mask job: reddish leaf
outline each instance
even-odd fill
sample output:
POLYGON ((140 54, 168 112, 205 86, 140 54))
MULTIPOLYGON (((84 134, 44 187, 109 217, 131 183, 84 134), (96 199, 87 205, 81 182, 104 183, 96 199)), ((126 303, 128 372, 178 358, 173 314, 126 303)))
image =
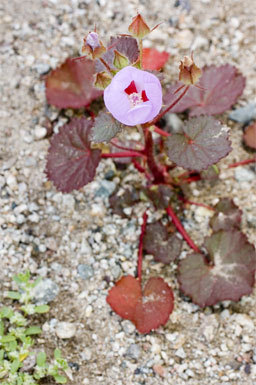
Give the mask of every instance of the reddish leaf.
POLYGON ((170 204, 170 202, 174 202, 177 203, 177 195, 174 189, 168 185, 158 184, 159 185, 154 185, 149 189, 145 189, 145 193, 152 201, 154 205, 157 209, 166 209, 170 204))
POLYGON ((107 297, 107 301, 113 310, 120 316, 133 322, 140 333, 147 333, 154 329, 155 329, 167 322, 174 306, 174 300, 173 293, 169 286, 160 278, 153 277, 148 280, 142 294, 142 291, 138 280, 131 276, 127 276, 120 279, 110 291, 107 297))
POLYGON ((247 127, 243 136, 243 139, 246 145, 251 148, 256 149, 256 121, 249 126, 247 127))
POLYGON ((124 208, 132 206, 137 202, 139 201, 139 195, 135 188, 131 187, 131 189, 126 188, 123 193, 124 194, 120 194, 118 190, 113 193, 110 197, 109 200, 110 206, 112 209, 113 213, 121 216, 124 217, 126 216, 123 210, 124 208))
POLYGON ((69 192, 75 189, 79 189, 93 180, 98 165, 101 158, 101 151, 97 149, 94 150, 90 148, 90 143, 89 139, 90 131, 92 125, 91 121, 84 118, 81 119, 73 118, 70 123, 61 127, 59 133, 54 135, 50 143, 50 146, 47 158, 46 173, 49 179, 53 182, 57 189, 63 192, 69 192))
POLYGON ((169 234, 165 226, 159 221, 154 223, 147 225, 145 235, 143 239, 143 243, 144 249, 148 254, 152 254, 154 257, 154 261, 161 262, 165 264, 169 264, 176 259, 180 255, 182 244, 182 240, 174 234, 169 234))
POLYGON ((129 276, 122 277, 109 292, 107 297, 107 301, 111 307, 118 315, 124 319, 128 319, 133 321, 134 317, 135 309, 138 303, 142 297, 142 292, 141 287, 138 280, 132 276, 128 275, 129 276))
POLYGON ((48 103, 60 108, 81 108, 91 103, 92 101, 100 96, 103 92, 94 88, 93 85, 94 80, 93 76, 95 72, 95 66, 93 61, 88 59, 74 60, 75 59, 68 58, 61 66, 54 70, 47 76, 46 83, 46 95, 48 103))
POLYGON ((142 66, 144 70, 159 70, 164 67, 169 58, 169 54, 165 51, 161 52, 154 48, 145 48, 143 49, 142 62, 142 66))
MULTIPOLYGON (((185 95, 170 112, 182 112, 190 108, 190 116, 209 115, 213 115, 222 113, 229 109, 237 100, 242 93, 245 86, 245 79, 233 65, 226 64, 219 67, 213 66, 207 66, 203 68, 203 72, 201 77, 197 84, 198 86, 203 88, 203 90, 193 86, 191 86, 185 95)), ((173 94, 183 83, 178 82, 171 86, 164 98, 164 104, 169 105, 176 100, 179 94, 173 94)))
POLYGON ((179 265, 179 282, 184 293, 192 298, 193 302, 202 307, 213 305, 220 301, 227 300, 238 301, 243 295, 247 295, 251 293, 255 281, 256 257, 255 249, 247 240, 244 234, 236 230, 231 231, 221 231, 214 233, 211 237, 207 237, 205 241, 205 246, 209 253, 210 263, 207 263, 203 255, 195 253, 190 254, 187 258, 181 261, 179 265))
POLYGON ((112 138, 116 136, 119 131, 121 131, 122 127, 121 123, 116 120, 109 114, 102 112, 100 112, 98 116, 96 118, 93 124, 91 135, 91 140, 97 143, 105 142, 109 142, 112 138))
POLYGON ((221 123, 211 117, 205 117, 193 118, 186 122, 183 127, 183 133, 174 134, 169 137, 166 142, 168 158, 179 166, 189 170, 200 171, 206 169, 211 165, 216 163, 231 151, 230 141, 228 139, 228 135, 225 127, 222 127, 221 123))
POLYGON ((222 198, 215 207, 215 211, 216 211, 214 215, 211 219, 210 222, 210 226, 212 227, 213 231, 225 230, 229 230, 233 228, 240 228, 242 216, 242 212, 234 203, 231 199, 227 198, 222 198))
MULTIPOLYGON (((137 42, 137 40, 132 37, 122 36, 120 36, 115 38, 111 37, 107 52, 103 55, 103 59, 107 62, 107 64, 114 68, 113 62, 114 62, 115 53, 114 52, 115 50, 122 54, 128 58, 130 63, 132 64, 136 62, 139 56, 139 50, 137 42)), ((106 70, 105 66, 98 60, 96 63, 96 68, 97 72, 100 72, 106 70)))

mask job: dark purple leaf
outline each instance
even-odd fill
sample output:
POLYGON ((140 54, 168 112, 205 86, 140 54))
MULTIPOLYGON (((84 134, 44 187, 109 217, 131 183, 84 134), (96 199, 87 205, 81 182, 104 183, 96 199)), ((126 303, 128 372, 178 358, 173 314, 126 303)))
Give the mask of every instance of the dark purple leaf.
MULTIPOLYGON (((197 85, 203 88, 203 90, 193 86, 191 86, 185 96, 169 112, 182 112, 190 108, 190 116, 209 115, 221 114, 230 108, 233 104, 235 104, 238 98, 243 92, 245 85, 245 79, 234 66, 227 64, 218 67, 213 65, 204 67, 202 75, 197 85)), ((164 97, 164 104, 169 105, 175 101, 182 91, 176 94, 173 93, 183 84, 178 82, 171 86, 164 97)))
MULTIPOLYGON (((138 46, 137 41, 135 38, 126 36, 120 36, 118 37, 111 37, 110 41, 108 45, 109 49, 107 51, 103 56, 103 58, 107 63, 109 65, 114 68, 113 64, 114 58, 114 50, 116 50, 127 57, 132 65, 134 63, 138 60, 139 56, 139 50, 138 46)), ((105 66, 98 60, 96 63, 96 68, 97 72, 100 72, 106 70, 105 66)))
POLYGON ((48 179, 52 181, 58 190, 65 192, 70 192, 75 189, 77 190, 93 180, 98 165, 101 158, 101 151, 97 149, 91 149, 89 137, 92 124, 92 122, 84 118, 81 119, 73 118, 70 123, 61 127, 59 133, 54 135, 51 140, 47 159, 46 172, 48 179))
POLYGON ((80 108, 86 106, 103 94, 98 90, 93 87, 95 68, 94 61, 84 58, 76 60, 68 58, 61 66, 54 70, 47 76, 46 83, 46 95, 48 103, 60 108, 80 108))
POLYGON ((155 185, 150 188, 145 190, 145 193, 153 203, 156 208, 159 209, 165 209, 169 206, 171 202, 177 202, 177 195, 173 188, 167 185, 159 184, 160 185, 155 185))
POLYGON ((220 301, 228 300, 237 301, 244 295, 249 295, 252 291, 255 279, 256 257, 255 248, 247 240, 246 236, 241 232, 236 230, 230 231, 222 231, 213 234, 211 237, 207 237, 205 241, 205 246, 209 253, 210 263, 207 263, 203 255, 197 253, 193 253, 179 263, 179 275, 178 277, 181 288, 184 294, 192 298, 193 302, 202 307, 213 305, 220 301))
POLYGON ((119 215, 123 217, 127 217, 126 216, 123 210, 124 208, 132 206, 137 202, 139 201, 139 195, 135 188, 131 187, 130 189, 125 189, 123 193, 120 194, 119 191, 115 191, 110 197, 109 200, 110 206, 112 209, 113 213, 119 215))
POLYGON ((165 226, 159 221, 154 223, 147 225, 145 235, 143 239, 143 243, 144 249, 148 254, 153 254, 155 262, 161 262, 165 264, 169 264, 176 259, 180 255, 182 244, 182 240, 174 234, 169 234, 165 226))
POLYGON ((114 137, 115 137, 118 132, 121 131, 122 127, 121 123, 117 121, 109 114, 102 112, 101 111, 97 117, 96 117, 95 121, 91 130, 91 140, 94 142, 99 143, 104 142, 108 142, 114 137))
POLYGON ((189 170, 201 171, 216 163, 231 151, 230 141, 228 139, 228 135, 225 127, 222 126, 220 122, 210 117, 203 116, 205 117, 193 118, 186 122, 183 127, 183 133, 174 134, 169 137, 166 142, 168 156, 170 160, 177 164, 177 165, 189 170))
POLYGON ((241 224, 242 215, 242 211, 237 207, 231 199, 227 198, 222 198, 215 207, 215 211, 216 211, 214 215, 211 219, 210 222, 210 226, 212 227, 213 231, 225 230, 229 230, 233 228, 235 228, 239 229, 241 224))

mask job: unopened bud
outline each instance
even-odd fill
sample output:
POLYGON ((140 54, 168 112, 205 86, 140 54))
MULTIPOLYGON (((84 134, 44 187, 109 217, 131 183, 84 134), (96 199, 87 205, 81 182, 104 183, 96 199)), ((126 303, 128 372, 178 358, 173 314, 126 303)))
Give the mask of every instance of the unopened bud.
POLYGON ((146 23, 143 18, 140 14, 136 14, 138 15, 134 17, 131 24, 129 25, 128 29, 131 34, 135 37, 141 39, 145 36, 149 34, 151 31, 149 27, 146 23))
POLYGON ((111 82, 112 78, 107 72, 99 72, 101 73, 97 73, 96 78, 94 85, 96 88, 104 90, 111 82))
POLYGON ((114 55, 115 53, 114 59, 114 63, 113 61, 114 66, 118 69, 121 69, 125 67, 129 64, 129 62, 128 58, 120 53, 116 50, 114 50, 114 55))
POLYGON ((103 44, 99 39, 98 34, 95 32, 90 32, 84 40, 84 44, 81 51, 84 55, 94 59, 101 57, 106 50, 106 49, 103 44))
POLYGON ((179 67, 180 71, 179 76, 179 80, 183 82, 186 85, 194 85, 199 79, 202 73, 201 69, 195 65, 193 58, 193 54, 191 54, 191 57, 185 56, 179 67))

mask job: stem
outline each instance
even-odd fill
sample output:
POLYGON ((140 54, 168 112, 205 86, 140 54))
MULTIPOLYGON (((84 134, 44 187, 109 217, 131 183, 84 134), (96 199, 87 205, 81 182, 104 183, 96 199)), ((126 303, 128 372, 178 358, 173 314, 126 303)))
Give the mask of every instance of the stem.
POLYGON ((161 183, 165 183, 165 178, 163 170, 160 169, 155 160, 154 156, 154 152, 152 134, 148 129, 145 135, 145 154, 147 157, 147 163, 150 170, 153 175, 154 179, 153 183, 157 184, 161 183))
POLYGON ((208 210, 215 211, 212 207, 205 204, 192 201, 188 200, 184 199, 186 198, 180 197, 179 198, 182 202, 186 204, 195 205, 201 207, 207 208, 208 210))
POLYGON ((146 127, 150 126, 154 124, 159 120, 170 110, 180 101, 187 92, 189 88, 189 86, 186 86, 184 90, 181 94, 171 105, 161 112, 150 122, 145 125, 145 127, 146 127))
POLYGON ((140 66, 142 69, 142 65, 143 51, 143 46, 142 39, 139 39, 139 44, 140 58, 140 66))
POLYGON ((112 76, 112 72, 111 68, 103 58, 102 57, 100 58, 99 59, 106 68, 110 73, 112 76))
POLYGON ((133 162, 134 167, 140 172, 145 174, 145 177, 149 180, 151 180, 152 179, 150 174, 147 172, 145 168, 140 165, 137 161, 133 159, 132 164, 133 162))
POLYGON ((143 154, 144 149, 139 150, 135 150, 124 146, 120 145, 119 144, 114 142, 114 140, 112 140, 111 139, 110 144, 119 149, 121 149, 127 151, 133 151, 140 152, 140 150, 143 154))
POLYGON ((172 135, 171 134, 166 132, 167 131, 165 131, 161 129, 156 126, 153 127, 154 131, 155 132, 164 137, 168 137, 172 135))
POLYGON ((137 268, 137 276, 139 280, 140 285, 141 284, 142 270, 143 251, 143 239, 145 234, 147 221, 148 216, 146 210, 143 215, 143 222, 141 226, 141 231, 139 239, 138 257, 137 268))
POLYGON ((170 216, 173 222, 177 229, 183 237, 184 239, 193 250, 198 253, 201 253, 200 249, 197 247, 186 231, 181 223, 179 219, 176 215, 170 205, 166 209, 167 214, 170 216))
POLYGON ((139 152, 133 151, 122 151, 124 152, 108 153, 103 153, 101 154, 101 158, 116 158, 133 157, 143 157, 144 155, 139 152))
POLYGON ((229 165, 228 168, 232 168, 237 167, 241 165, 244 165, 256 162, 256 157, 252 159, 249 159, 242 161, 232 164, 229 165))

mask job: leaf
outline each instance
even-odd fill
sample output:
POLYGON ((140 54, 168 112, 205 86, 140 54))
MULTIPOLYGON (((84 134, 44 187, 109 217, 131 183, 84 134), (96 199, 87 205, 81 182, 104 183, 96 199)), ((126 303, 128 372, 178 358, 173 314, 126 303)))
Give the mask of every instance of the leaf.
POLYGON ((46 79, 46 96, 48 103, 60 108, 80 108, 89 105, 94 100, 103 94, 103 93, 93 87, 95 69, 95 65, 92 60, 84 58, 76 60, 69 58, 66 61, 48 75, 46 79))
POLYGON ((121 131, 122 127, 121 123, 116 120, 109 114, 102 112, 100 112, 98 116, 96 118, 93 124, 91 131, 91 140, 94 142, 99 143, 104 142, 108 142, 113 138, 114 138, 119 131, 121 131))
POLYGON ((14 299, 15 300, 19 300, 21 298, 21 294, 18 292, 13 291, 9 291, 7 294, 8 298, 14 299))
POLYGON ((169 54, 165 51, 161 52, 154 48, 145 48, 143 49, 142 60, 142 68, 145 70, 159 70, 164 67, 169 58, 169 54))
MULTIPOLYGON (((237 68, 229 64, 226 64, 218 67, 213 65, 204 67, 202 71, 202 75, 197 84, 201 89, 194 86, 191 86, 185 95, 170 112, 175 113, 184 111, 190 109, 189 116, 210 115, 220 114, 229 109, 234 104, 235 104, 238 98, 243 92, 245 85, 245 78, 238 72, 237 68)), ((183 83, 178 82, 171 86, 164 97, 164 104, 169 105, 175 101, 180 94, 173 94, 183 83)))
POLYGON ((243 135, 243 139, 246 145, 251 148, 256 149, 256 122, 253 123, 247 127, 243 135))
POLYGON ((214 216, 210 219, 210 225, 215 232, 221 230, 230 230, 233 228, 241 229, 240 228, 242 216, 242 211, 234 204, 233 200, 232 200, 228 198, 223 198, 217 203, 218 204, 214 207, 216 212, 215 212, 214 216))
POLYGON ((165 264, 169 264, 176 259, 180 255, 182 244, 182 240, 174 234, 169 234, 165 226, 159 221, 154 223, 147 225, 145 235, 143 239, 143 245, 146 252, 153 255, 156 262, 161 262, 165 264))
POLYGON ((17 372, 20 366, 20 362, 19 359, 16 359, 12 362, 10 370, 11 372, 11 374, 13 374, 17 372))
MULTIPOLYGON (((128 58, 130 63, 132 64, 136 62, 138 60, 139 56, 139 51, 138 44, 136 39, 132 37, 122 36, 118 36, 120 37, 111 37, 110 41, 108 45, 108 49, 106 53, 102 56, 103 58, 107 63, 109 65, 114 68, 114 58, 115 54, 114 52, 115 50, 122 54, 128 58)), ((100 72, 106 70, 105 66, 98 60, 97 60, 96 64, 96 68, 97 72, 100 72)))
POLYGON ((153 277, 148 280, 143 291, 143 293, 138 280, 131 276, 127 276, 120 279, 110 291, 107 297, 107 301, 113 310, 120 316, 133 322, 140 333, 147 333, 154 329, 155 329, 167 322, 174 306, 174 300, 173 293, 169 286, 160 278, 153 277))
POLYGON ((66 377, 62 375, 57 374, 53 376, 56 382, 61 384, 65 384, 67 382, 67 378, 66 377))
POLYGON ((1 343, 8 343, 16 340, 16 337, 10 334, 8 334, 6 335, 1 338, 1 343))
POLYGON ((89 137, 92 124, 90 120, 74 118, 70 123, 61 127, 59 133, 54 135, 51 140, 47 158, 46 173, 49 179, 53 182, 57 189, 63 192, 70 192, 75 189, 79 189, 93 180, 100 160, 101 151, 97 149, 91 149, 89 137))
POLYGON ((165 209, 169 206, 171 201, 176 203, 177 199, 177 195, 174 190, 175 189, 171 188, 169 185, 157 184, 159 185, 154 185, 150 188, 145 190, 145 194, 150 198, 154 205, 157 209, 165 209))
POLYGON ((226 231, 222 230, 205 239, 205 246, 209 254, 210 263, 207 263, 203 255, 197 253, 193 253, 179 263, 179 274, 178 278, 182 292, 192 298, 193 302, 202 307, 214 305, 220 301, 228 300, 237 301, 244 295, 249 295, 252 291, 255 279, 256 257, 255 249, 247 240, 245 236, 242 232, 236 230, 226 231))
POLYGON ((0 337, 3 336, 4 332, 4 325, 3 321, 0 320, 0 337))
POLYGON ((33 326, 29 327, 29 328, 25 330, 25 334, 26 336, 29 335, 41 334, 42 332, 41 328, 37 326, 33 326))
POLYGON ((36 308, 34 309, 36 313, 41 313, 39 314, 44 313, 45 313, 49 311, 50 307, 47 305, 39 305, 34 307, 36 308))
POLYGON ((9 307, 4 307, 0 309, 0 314, 1 318, 6 318, 10 319, 14 314, 13 310, 9 307))
POLYGON ((56 348, 54 351, 54 357, 57 361, 57 359, 61 359, 61 351, 60 350, 56 348))
POLYGON ((133 206, 135 203, 139 201, 139 195, 135 188, 131 186, 132 187, 128 189, 128 188, 124 190, 123 194, 119 194, 119 190, 116 190, 109 198, 110 207, 112 208, 113 213, 123 217, 127 217, 123 210, 127 207, 133 206))
POLYGON ((46 353, 44 352, 40 352, 37 354, 36 361, 37 365, 40 367, 44 367, 46 362, 46 353))
POLYGON ((211 165, 216 163, 231 151, 230 141, 228 139, 228 135, 225 127, 221 126, 220 122, 210 117, 206 117, 193 118, 186 122, 183 127, 183 133, 172 134, 166 141, 168 158, 179 166, 189 170, 200 171, 206 169, 211 165))

